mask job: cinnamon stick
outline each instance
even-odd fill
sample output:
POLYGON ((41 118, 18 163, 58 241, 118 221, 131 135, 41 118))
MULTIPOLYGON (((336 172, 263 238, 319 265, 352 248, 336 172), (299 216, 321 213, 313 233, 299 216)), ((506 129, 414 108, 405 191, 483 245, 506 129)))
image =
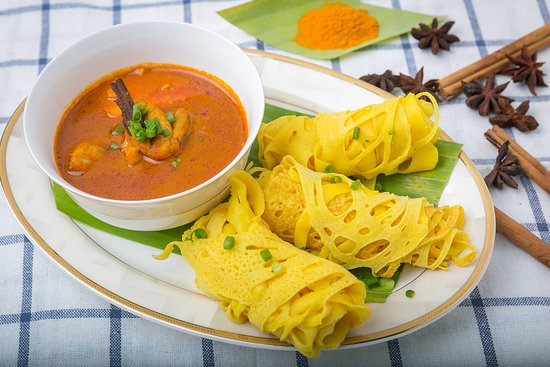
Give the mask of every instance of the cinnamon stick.
POLYGON ((536 183, 550 195, 550 171, 535 158, 530 154, 514 140, 502 129, 494 124, 493 127, 486 132, 485 135, 490 142, 499 148, 505 141, 509 141, 509 153, 517 157, 523 173, 536 183))
POLYGON ((518 39, 496 51, 439 80, 438 85, 440 95, 446 100, 452 99, 462 92, 462 81, 467 82, 485 77, 497 72, 509 63, 507 56, 517 57, 525 45, 530 53, 531 52, 550 46, 550 22, 534 31, 518 39))
MULTIPOLYGON (((530 162, 530 164, 536 167, 539 171, 547 176, 550 175, 550 171, 543 165, 537 159, 531 155, 522 147, 514 140, 510 140, 510 148, 514 151, 516 155, 520 155, 530 162)), ((507 140, 512 139, 503 129, 494 124, 491 130, 494 131, 495 135, 503 140, 507 140)))
POLYGON ((128 121, 132 120, 133 114, 133 107, 134 103, 132 98, 125 84, 122 79, 118 78, 111 83, 111 88, 117 97, 115 101, 119 107, 121 111, 123 119, 122 118, 122 123, 125 128, 128 132, 128 121))
POLYGON ((542 263, 549 267, 550 267, 550 245, 545 242, 536 236, 530 231, 497 208, 495 206, 496 226, 497 232, 501 233, 522 249, 542 263))

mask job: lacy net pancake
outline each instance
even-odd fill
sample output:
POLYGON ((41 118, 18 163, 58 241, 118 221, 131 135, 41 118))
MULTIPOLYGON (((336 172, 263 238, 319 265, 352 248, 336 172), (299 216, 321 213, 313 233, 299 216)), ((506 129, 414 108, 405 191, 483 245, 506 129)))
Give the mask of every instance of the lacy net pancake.
POLYGON ((340 264, 346 268, 369 267, 376 276, 391 277, 403 262, 429 269, 447 269, 450 260, 461 266, 471 263, 476 255, 476 248, 469 243, 467 233, 462 230, 464 219, 463 209, 460 205, 434 207, 423 198, 413 199, 384 192, 373 191, 362 185, 352 186, 354 181, 341 174, 315 172, 303 166, 290 156, 286 156, 273 170, 263 172, 259 179, 265 197, 265 207, 263 218, 269 225, 272 231, 286 241, 340 264))
POLYGON ((369 105, 358 110, 333 113, 321 113, 314 117, 298 116, 284 116, 262 126, 258 134, 259 158, 265 168, 271 169, 277 165, 285 155, 291 155, 301 164, 313 170, 321 172, 331 165, 335 171, 348 176, 355 176, 374 181, 378 174, 408 173, 434 169, 438 159, 438 154, 434 143, 440 135, 438 124, 439 116, 437 102, 429 93, 416 94, 412 94, 387 100, 380 104, 369 105), (423 96, 429 98, 431 103, 419 98, 423 96), (433 114, 434 120, 429 120, 433 114))
POLYGON ((253 177, 242 171, 238 171, 231 176, 231 200, 214 208, 208 215, 197 220, 193 227, 183 234, 183 241, 170 243, 158 258, 166 258, 176 245, 181 251, 182 255, 196 272, 196 284, 205 294, 218 301, 230 319, 237 322, 249 321, 263 332, 270 333, 295 346, 300 352, 309 357, 317 357, 321 349, 335 348, 341 344, 350 328, 360 325, 370 314, 370 310, 364 303, 366 293, 364 285, 349 272, 339 265, 301 250, 277 237, 261 218, 264 208, 263 192, 253 177), (228 235, 235 239, 232 249, 225 249, 223 245, 228 235), (198 229, 205 230, 209 238, 198 238, 193 233, 198 229), (260 254, 268 248, 272 258, 267 260, 260 254))

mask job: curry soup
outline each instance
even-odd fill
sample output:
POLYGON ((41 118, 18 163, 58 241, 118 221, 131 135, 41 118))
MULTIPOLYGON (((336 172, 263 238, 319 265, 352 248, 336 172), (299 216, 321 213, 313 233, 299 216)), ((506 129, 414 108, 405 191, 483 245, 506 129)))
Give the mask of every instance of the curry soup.
POLYGON ((82 92, 67 109, 58 124, 54 145, 54 154, 58 171, 66 181, 85 192, 105 198, 123 200, 144 200, 172 195, 199 185, 218 173, 235 158, 245 143, 247 136, 247 125, 245 111, 237 96, 224 82, 204 72, 181 66, 161 64, 142 64, 133 67, 120 70, 101 79, 82 92), (117 104, 117 96, 110 86, 114 79, 122 79, 132 99, 141 106, 144 122, 155 119, 161 134, 144 142, 137 142, 128 129, 117 104), (147 156, 153 146, 171 142, 170 156, 147 156), (182 116, 186 119, 187 126, 176 141, 178 119, 182 116), (132 145, 138 158, 130 160, 132 145))

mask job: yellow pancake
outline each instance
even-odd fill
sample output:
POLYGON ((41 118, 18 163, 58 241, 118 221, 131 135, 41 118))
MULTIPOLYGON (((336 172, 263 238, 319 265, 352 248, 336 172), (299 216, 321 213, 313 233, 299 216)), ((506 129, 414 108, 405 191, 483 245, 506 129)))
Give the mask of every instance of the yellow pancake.
POLYGON ((297 116, 284 116, 262 126, 258 135, 259 150, 258 157, 265 168, 272 169, 287 155, 291 155, 299 163, 315 171, 323 172, 327 166, 332 166, 336 172, 349 176, 356 176, 373 182, 378 174, 408 173, 433 169, 438 161, 438 154, 434 143, 440 135, 438 124, 439 116, 437 102, 429 93, 412 94, 387 100, 379 104, 369 105, 358 110, 333 113, 321 113, 314 117, 297 116), (423 96, 429 98, 431 103, 421 100, 423 96), (429 118, 433 115, 433 121, 429 118))
POLYGON ((370 314, 370 310, 364 303, 366 293, 364 285, 340 265, 301 250, 277 237, 261 218, 264 210, 263 194, 258 183, 247 173, 238 170, 231 177, 231 200, 215 208, 207 215, 196 221, 192 228, 184 233, 182 241, 172 242, 158 258, 167 258, 175 245, 179 248, 182 255, 195 271, 197 286, 212 298, 218 301, 230 319, 237 322, 249 321, 264 332, 273 334, 295 346, 300 352, 309 357, 317 357, 321 349, 335 348, 341 344, 350 328, 360 325, 370 314), (229 235, 235 240, 231 249, 224 248, 224 243, 229 235), (205 230, 208 238, 197 238, 197 230, 205 230), (271 259, 265 254, 268 249, 271 259))
POLYGON ((476 255, 475 247, 468 243, 467 234, 462 230, 464 215, 462 207, 458 206, 435 208, 423 198, 410 198, 371 190, 341 174, 315 172, 300 164, 292 156, 287 156, 271 171, 265 171, 259 179, 264 194, 265 206, 263 218, 278 236, 300 248, 304 248, 320 256, 340 264, 346 268, 369 267, 378 276, 390 277, 403 262, 430 269, 447 269, 450 260, 461 266, 471 263, 476 255))

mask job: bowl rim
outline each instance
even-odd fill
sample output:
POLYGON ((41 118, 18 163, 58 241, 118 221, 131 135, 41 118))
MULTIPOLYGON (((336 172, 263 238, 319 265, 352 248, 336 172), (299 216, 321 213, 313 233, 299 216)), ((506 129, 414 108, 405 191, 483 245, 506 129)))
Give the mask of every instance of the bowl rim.
MULTIPOLYGON (((244 56, 243 60, 253 72, 253 80, 249 83, 259 85, 257 98, 263 102, 257 113, 262 116, 265 109, 265 95, 261 78, 250 57, 238 46, 232 41, 213 31, 194 24, 169 20, 143 21, 113 25, 93 33, 80 39, 65 49, 46 65, 35 81, 29 93, 23 113, 23 130, 26 144, 33 159, 44 173, 53 181, 59 185, 69 193, 75 195, 104 204, 134 206, 163 203, 187 196, 204 188, 223 176, 235 167, 244 156, 249 154, 262 122, 258 123, 256 128, 251 129, 251 124, 248 118, 248 114, 238 94, 234 90, 233 92, 238 98, 240 103, 244 110, 246 119, 248 133, 244 144, 235 157, 221 170, 203 182, 186 190, 170 195, 157 198, 136 200, 112 199, 91 194, 72 185, 62 178, 58 171, 57 177, 53 177, 48 170, 43 167, 40 157, 36 155, 32 147, 28 142, 27 135, 30 129, 27 117, 28 104, 32 101, 35 88, 48 73, 48 69, 52 68, 68 53, 78 47, 83 43, 88 42, 95 38, 100 37, 123 28, 146 27, 154 27, 166 25, 188 28, 193 28, 225 43, 231 48, 244 56)), ((117 72, 120 68, 112 71, 117 72)), ((59 119, 55 126, 57 127, 59 119)))

